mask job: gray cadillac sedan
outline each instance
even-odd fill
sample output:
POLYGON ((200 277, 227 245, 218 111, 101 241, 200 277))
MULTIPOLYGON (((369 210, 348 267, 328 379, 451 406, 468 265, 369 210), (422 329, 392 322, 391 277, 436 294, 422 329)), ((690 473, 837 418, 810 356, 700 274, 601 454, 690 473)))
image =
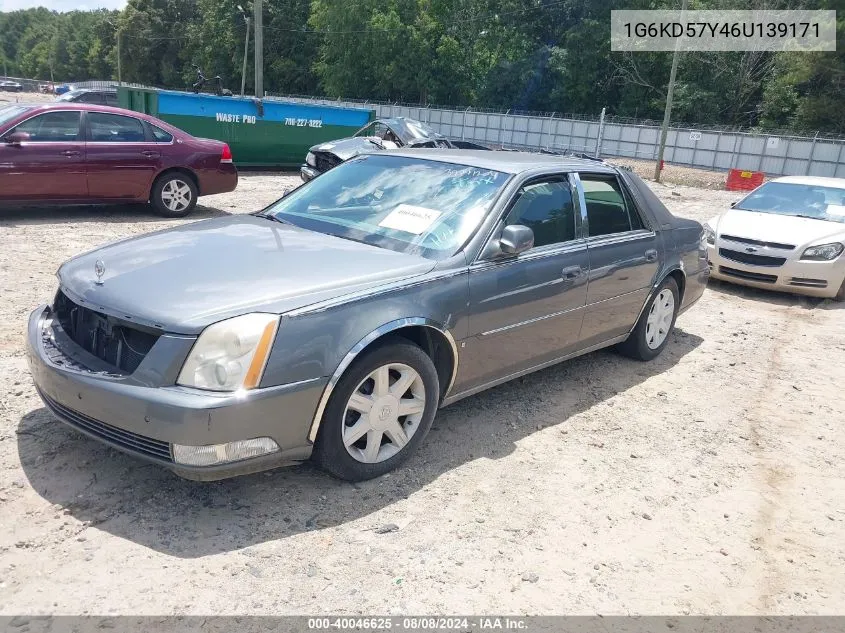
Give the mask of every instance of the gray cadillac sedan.
POLYGON ((40 396, 58 419, 113 447, 199 480, 219 479, 313 458, 331 474, 349 480, 371 479, 396 467, 422 444, 438 408, 527 373, 612 344, 636 359, 651 360, 663 350, 678 315, 701 297, 709 274, 701 224, 672 216, 638 176, 600 162, 539 154, 451 150, 406 150, 359 156, 314 179, 260 212, 202 221, 118 242, 69 260, 58 270, 59 288, 52 304, 33 311, 28 326, 29 363, 40 396))

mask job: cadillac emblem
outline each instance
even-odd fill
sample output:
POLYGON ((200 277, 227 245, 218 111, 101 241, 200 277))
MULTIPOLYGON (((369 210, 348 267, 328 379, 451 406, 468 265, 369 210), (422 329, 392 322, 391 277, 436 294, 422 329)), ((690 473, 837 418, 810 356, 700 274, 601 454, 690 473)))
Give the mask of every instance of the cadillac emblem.
POLYGON ((98 259, 95 263, 94 267, 94 271, 97 278, 95 283, 98 285, 103 285, 103 277, 105 273, 106 269, 105 264, 102 260, 98 259))

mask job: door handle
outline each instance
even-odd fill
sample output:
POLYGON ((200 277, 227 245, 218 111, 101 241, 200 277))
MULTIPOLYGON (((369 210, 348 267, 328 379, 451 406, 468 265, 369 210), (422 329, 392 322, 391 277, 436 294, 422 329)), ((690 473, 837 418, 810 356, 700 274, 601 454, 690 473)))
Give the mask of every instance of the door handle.
POLYGON ((582 267, 577 265, 564 268, 561 274, 563 279, 569 281, 574 280, 580 277, 583 273, 582 267))
POLYGON ((76 150, 66 150, 61 153, 65 156, 70 157, 80 156, 80 151, 76 150))
POLYGON ((651 262, 656 261, 658 257, 658 251, 655 249, 650 249, 646 251, 645 250, 645 255, 646 261, 651 262))
POLYGON ((157 158, 160 156, 160 152, 149 150, 144 150, 146 151, 142 151, 142 153, 145 157, 152 158, 157 158))

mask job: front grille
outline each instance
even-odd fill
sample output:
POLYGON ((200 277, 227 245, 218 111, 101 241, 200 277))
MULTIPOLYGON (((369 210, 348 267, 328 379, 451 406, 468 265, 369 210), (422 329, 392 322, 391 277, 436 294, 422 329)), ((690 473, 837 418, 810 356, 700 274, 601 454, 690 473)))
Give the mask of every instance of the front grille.
POLYGON ((85 350, 104 362, 122 372, 130 374, 135 371, 158 339, 159 335, 127 325, 125 322, 77 304, 70 300, 60 289, 54 303, 54 311, 62 328, 71 340, 85 350))
POLYGON ((828 282, 825 280, 809 278, 800 278, 794 277, 789 281, 790 285, 806 287, 822 288, 826 288, 828 286, 828 282))
POLYGON ((317 152, 315 155, 316 168, 322 173, 333 168, 342 162, 340 158, 332 154, 327 153, 317 152))
POLYGON ((773 257, 738 251, 723 248, 719 248, 719 255, 727 259, 750 265, 770 267, 777 267, 785 264, 786 258, 773 257))
POLYGON ((778 280, 776 275, 772 275, 749 272, 723 266, 719 266, 719 272, 725 275, 765 283, 774 283, 778 280))
POLYGON ((106 442, 130 452, 157 459, 173 462, 169 443, 139 435, 107 424, 89 417, 73 410, 40 393, 42 398, 52 412, 64 422, 80 430, 88 433, 106 442))
POLYGON ((787 250, 794 250, 796 246, 782 243, 760 241, 752 239, 723 234, 719 238, 735 242, 764 247, 768 247, 776 249, 787 250))

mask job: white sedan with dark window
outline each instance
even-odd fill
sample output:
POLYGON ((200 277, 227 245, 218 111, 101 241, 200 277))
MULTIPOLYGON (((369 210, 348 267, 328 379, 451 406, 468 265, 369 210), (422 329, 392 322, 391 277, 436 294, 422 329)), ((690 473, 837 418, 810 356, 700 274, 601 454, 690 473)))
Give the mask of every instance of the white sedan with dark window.
POLYGON ((766 288, 845 301, 845 179, 816 177, 783 177, 765 183, 734 204, 730 210, 711 219, 705 227, 712 278, 760 288, 766 288))

